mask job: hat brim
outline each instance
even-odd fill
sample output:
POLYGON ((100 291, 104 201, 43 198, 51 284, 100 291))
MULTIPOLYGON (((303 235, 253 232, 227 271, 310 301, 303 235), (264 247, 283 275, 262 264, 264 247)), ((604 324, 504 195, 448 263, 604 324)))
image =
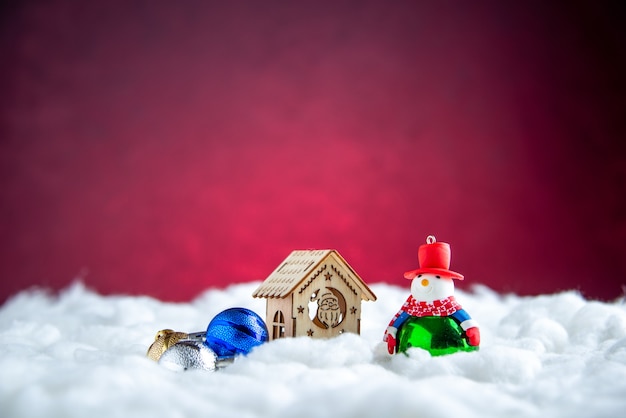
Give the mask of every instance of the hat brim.
POLYGON ((463 280, 464 276, 461 274, 450 270, 438 268, 422 268, 410 271, 404 273, 404 277, 410 280, 414 279, 417 275, 422 274, 433 274, 438 275, 442 277, 455 279, 458 280, 463 280))

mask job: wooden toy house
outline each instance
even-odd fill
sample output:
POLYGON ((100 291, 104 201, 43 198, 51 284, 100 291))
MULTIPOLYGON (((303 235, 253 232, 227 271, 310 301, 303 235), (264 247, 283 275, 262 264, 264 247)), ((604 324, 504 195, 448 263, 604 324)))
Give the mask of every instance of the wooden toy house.
POLYGON ((344 332, 360 333, 361 301, 375 301, 376 297, 363 281, 336 250, 296 250, 291 253, 265 280, 254 292, 253 296, 267 299, 266 323, 272 340, 285 337, 307 336, 319 338, 333 337, 344 332))

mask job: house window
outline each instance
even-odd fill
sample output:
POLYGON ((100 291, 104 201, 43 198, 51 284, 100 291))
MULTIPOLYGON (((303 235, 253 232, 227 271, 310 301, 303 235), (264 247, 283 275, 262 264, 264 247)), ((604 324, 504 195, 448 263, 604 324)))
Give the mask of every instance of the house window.
POLYGON ((272 339, 285 338, 285 323, 284 316, 281 310, 277 310, 273 318, 272 329, 272 339))

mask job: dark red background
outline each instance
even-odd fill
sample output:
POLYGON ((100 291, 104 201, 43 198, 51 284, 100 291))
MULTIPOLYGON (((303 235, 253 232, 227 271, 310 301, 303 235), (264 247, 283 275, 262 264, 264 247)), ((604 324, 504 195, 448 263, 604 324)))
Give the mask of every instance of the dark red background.
POLYGON ((452 244, 452 268, 466 275, 462 287, 481 282, 499 291, 532 294, 575 288, 594 298, 620 297, 626 274, 625 43, 624 8, 617 3, 551 5, 546 2, 220 2, 188 1, 104 2, 11 2, 3 6, 0 37, 1 279, 0 300, 32 284, 60 289, 78 277, 101 293, 147 294, 168 300, 188 300, 209 287, 262 279, 294 248, 336 248, 368 283, 384 281, 408 286, 402 272, 417 267, 416 250, 429 233, 452 244))

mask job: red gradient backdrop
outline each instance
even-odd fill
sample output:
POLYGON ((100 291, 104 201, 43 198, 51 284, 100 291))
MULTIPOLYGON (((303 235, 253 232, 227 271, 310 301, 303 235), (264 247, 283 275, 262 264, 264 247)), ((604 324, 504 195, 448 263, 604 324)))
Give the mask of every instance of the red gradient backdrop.
POLYGON ((0 183, 2 194, 0 226, 1 300, 32 285, 60 289, 79 277, 98 292, 151 295, 166 300, 187 301, 206 288, 265 278, 293 248, 336 248, 368 283, 384 281, 408 286, 402 272, 417 267, 417 248, 429 233, 452 244, 452 268, 467 276, 461 287, 480 282, 502 292, 533 294, 576 288, 593 298, 620 297, 626 276, 625 41, 624 6, 574 3, 559 7, 540 2, 361 2, 96 2, 54 1, 4 4, 0 30, 0 183))

